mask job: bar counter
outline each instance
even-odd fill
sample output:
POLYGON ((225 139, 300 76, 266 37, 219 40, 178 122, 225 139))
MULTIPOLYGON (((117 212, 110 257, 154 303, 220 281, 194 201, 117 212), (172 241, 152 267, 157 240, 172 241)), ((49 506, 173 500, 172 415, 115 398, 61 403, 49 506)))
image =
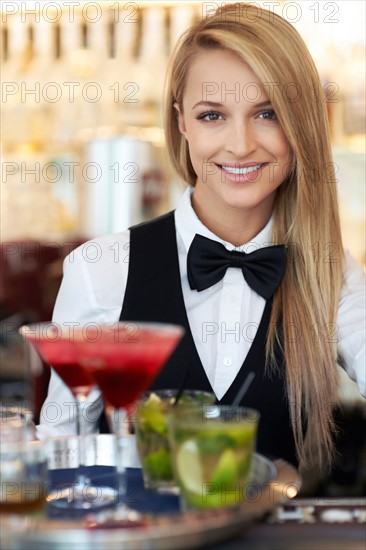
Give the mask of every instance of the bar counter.
POLYGON ((223 544, 210 546, 210 550, 240 550, 244 549, 253 550, 366 550, 366 498, 316 498, 296 499, 284 506, 276 506, 271 513, 247 528, 244 534, 235 540, 227 541, 223 544))
MULTIPOLYGON (((296 470, 283 461, 274 461, 278 472, 269 499, 264 490, 259 499, 253 498, 248 506, 241 508, 180 512, 179 497, 173 494, 159 494, 154 491, 145 491, 140 468, 128 468, 126 504, 148 518, 147 523, 125 526, 122 521, 109 519, 111 512, 106 511, 96 518, 105 515, 106 519, 93 524, 93 515, 71 513, 48 505, 45 517, 39 518, 0 516, 1 526, 0 547, 7 550, 88 550, 149 549, 153 550, 201 548, 218 550, 365 550, 366 532, 365 516, 366 498, 341 499, 329 498, 284 499, 278 496, 284 488, 293 487, 298 481, 296 470)), ((53 471, 53 482, 58 483, 70 480, 74 474, 74 469, 64 470, 53 471)))

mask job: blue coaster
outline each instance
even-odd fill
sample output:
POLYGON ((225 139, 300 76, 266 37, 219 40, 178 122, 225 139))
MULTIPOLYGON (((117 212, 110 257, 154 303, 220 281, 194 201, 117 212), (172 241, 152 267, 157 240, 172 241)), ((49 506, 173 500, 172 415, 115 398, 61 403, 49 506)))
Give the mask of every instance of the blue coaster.
MULTIPOLYGON (((180 509, 179 496, 172 494, 159 493, 153 490, 146 490, 143 483, 142 470, 139 468, 127 468, 127 492, 122 502, 128 507, 141 513, 154 515, 165 514, 179 513, 180 509)), ((100 487, 105 486, 113 489, 117 489, 117 483, 116 468, 109 466, 92 466, 84 469, 85 474, 95 486, 100 487)), ((75 480, 76 469, 50 470, 49 488, 53 491, 60 491, 75 480)), ((47 506, 47 517, 55 519, 60 519, 81 518, 96 511, 100 511, 102 508, 83 510, 71 510, 60 508, 50 502, 47 506)), ((86 494, 89 488, 86 484, 85 488, 86 494)), ((114 505, 118 505, 117 501, 114 505)))

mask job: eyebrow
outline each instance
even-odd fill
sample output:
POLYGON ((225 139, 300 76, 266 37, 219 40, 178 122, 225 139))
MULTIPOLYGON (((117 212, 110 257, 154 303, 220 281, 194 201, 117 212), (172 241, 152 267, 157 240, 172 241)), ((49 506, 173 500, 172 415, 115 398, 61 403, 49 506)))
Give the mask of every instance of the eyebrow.
MULTIPOLYGON (((200 101, 195 104, 192 108, 192 110, 199 106, 205 106, 217 108, 220 108, 225 106, 225 104, 219 102, 205 101, 200 101)), ((252 104, 254 108, 259 108, 272 106, 272 104, 270 100, 266 100, 266 101, 258 103, 254 103, 252 104)))

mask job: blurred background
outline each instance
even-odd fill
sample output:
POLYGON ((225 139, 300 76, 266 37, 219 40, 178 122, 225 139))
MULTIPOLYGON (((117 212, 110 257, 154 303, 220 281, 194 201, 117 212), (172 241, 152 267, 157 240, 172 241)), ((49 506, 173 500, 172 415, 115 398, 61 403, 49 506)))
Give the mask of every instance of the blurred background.
MULTIPOLYGON (((62 260, 76 246, 101 234, 121 231, 131 225, 158 215, 175 207, 185 187, 170 170, 166 156, 162 126, 162 93, 168 57, 179 35, 193 22, 212 13, 222 2, 185 1, 159 2, 62 2, 27 2, 3 1, 1 5, 1 141, 2 175, 1 181, 0 338, 2 396, 22 396, 29 392, 28 360, 16 334, 17 327, 26 321, 49 320, 62 276, 62 260)), ((327 103, 337 175, 344 243, 361 264, 365 265, 365 3, 360 1, 315 2, 302 0, 297 2, 255 2, 281 15, 295 26, 307 43, 319 70, 327 103)), ((348 438, 341 443, 340 457, 331 477, 319 480, 313 472, 309 476, 309 490, 327 494, 364 494, 366 490, 365 412, 357 390, 345 377, 342 392, 343 412, 339 414, 348 438)), ((47 387, 47 375, 32 376, 32 402, 36 418, 47 387)))

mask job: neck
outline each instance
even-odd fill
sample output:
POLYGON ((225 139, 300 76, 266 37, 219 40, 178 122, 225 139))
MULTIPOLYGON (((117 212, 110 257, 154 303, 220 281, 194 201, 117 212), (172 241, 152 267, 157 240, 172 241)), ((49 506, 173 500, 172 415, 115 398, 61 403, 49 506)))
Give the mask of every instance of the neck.
POLYGON ((198 218, 207 228, 224 241, 232 244, 233 246, 238 247, 250 241, 264 228, 271 216, 273 205, 273 201, 269 205, 265 205, 260 210, 256 209, 254 211, 249 209, 245 210, 240 208, 230 207, 220 204, 216 204, 214 208, 206 202, 203 205, 199 195, 194 191, 191 198, 192 206, 198 218))

